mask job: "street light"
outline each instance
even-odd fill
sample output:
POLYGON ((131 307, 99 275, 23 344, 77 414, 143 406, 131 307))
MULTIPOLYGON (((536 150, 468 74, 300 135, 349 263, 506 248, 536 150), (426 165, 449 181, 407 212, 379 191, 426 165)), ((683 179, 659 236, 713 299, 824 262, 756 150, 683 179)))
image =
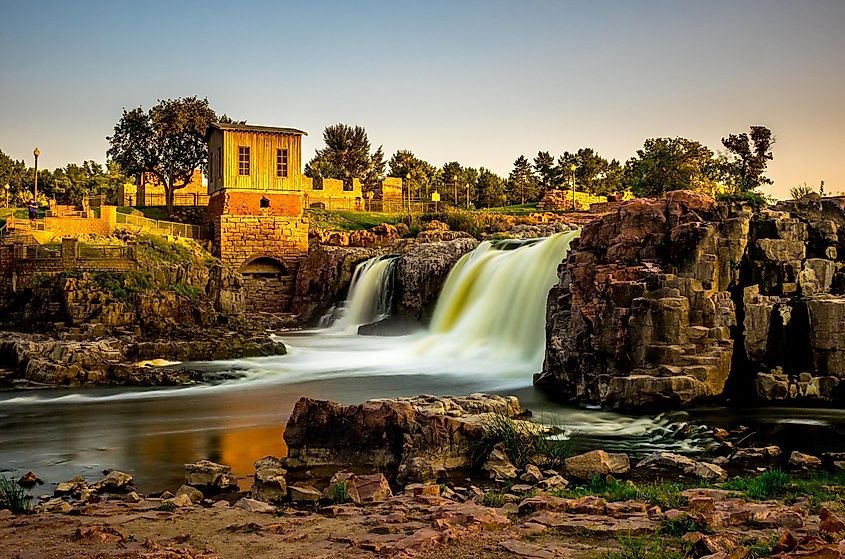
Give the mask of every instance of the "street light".
POLYGON ((572 198, 573 206, 572 210, 575 211, 576 209, 575 186, 575 172, 577 167, 574 163, 570 165, 571 174, 571 178, 572 184, 571 183, 572 193, 572 198))
POLYGON ((38 181, 38 158, 40 154, 40 150, 36 147, 33 151, 33 154, 35 158, 35 168, 34 191, 34 196, 33 198, 37 205, 37 197, 38 189, 37 191, 38 181))

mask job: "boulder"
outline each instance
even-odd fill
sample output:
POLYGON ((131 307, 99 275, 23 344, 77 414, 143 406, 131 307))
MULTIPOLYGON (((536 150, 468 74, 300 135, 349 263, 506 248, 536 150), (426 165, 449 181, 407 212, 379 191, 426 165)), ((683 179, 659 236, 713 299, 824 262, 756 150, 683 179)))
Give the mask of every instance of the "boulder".
POLYGON ((177 497, 184 495, 188 496, 192 503, 197 504, 203 500, 204 496, 202 492, 195 488, 187 485, 182 485, 177 491, 175 495, 177 497))
POLYGON ((597 475, 602 476, 610 474, 617 475, 622 475, 627 473, 630 469, 630 464, 627 454, 621 453, 608 453, 603 450, 594 450, 589 452, 565 459, 564 463, 568 474, 573 477, 581 479, 590 479, 597 475))
POLYGON ((435 481, 442 471, 456 469, 468 469, 474 465, 472 447, 484 438, 485 425, 493 413, 515 418, 521 411, 517 398, 474 394, 466 397, 419 396, 412 398, 381 399, 355 405, 344 406, 334 402, 302 398, 297 402, 285 428, 284 437, 288 448, 287 469, 305 469, 322 466, 357 467, 377 467, 387 472, 396 471, 399 484, 435 481))
POLYGON ((658 452, 641 460, 636 466, 634 472, 638 478, 670 480, 701 480, 717 482, 726 481, 727 473, 720 467, 710 463, 697 461, 685 456, 667 452, 658 452))
POLYGON ((108 492, 120 491, 124 492, 127 491, 127 487, 133 482, 133 477, 126 473, 115 470, 112 470, 100 481, 91 486, 91 489, 96 492, 101 492, 110 491, 108 492))
POLYGON ((502 448, 498 446, 490 452, 484 465, 483 469, 489 472, 490 478, 499 481, 506 481, 511 480, 517 477, 518 471, 502 448))
POLYGON ((30 471, 26 473, 18 479, 17 484, 25 488, 33 488, 36 484, 40 485, 44 483, 34 472, 30 471))
POLYGON ((288 495, 290 499, 295 502, 317 502, 321 497, 321 492, 311 487, 299 485, 288 486, 288 495))
POLYGON ((385 476, 379 473, 368 475, 353 475, 346 480, 349 498, 356 504, 377 502, 386 500, 393 496, 392 491, 385 476))
POLYGON ((254 480, 251 491, 252 498, 261 501, 272 503, 277 503, 283 500, 287 495, 287 488, 285 476, 286 472, 283 466, 283 460, 271 456, 267 456, 255 462, 254 466, 255 470, 254 480))
POLYGON ((190 486, 215 491, 226 491, 238 488, 236 479, 232 475, 230 466, 215 463, 206 459, 193 463, 184 465, 186 480, 186 484, 190 486))
POLYGON ((804 470, 812 470, 820 468, 822 464, 821 458, 807 454, 802 453, 797 451, 793 451, 790 456, 788 461, 788 465, 790 468, 804 470))
POLYGON ((276 508, 265 502, 244 497, 235 502, 233 506, 248 511, 246 512, 269 514, 275 514, 276 508))
POLYGON ((523 472, 520 476, 520 480, 526 483, 531 484, 535 484, 543 479, 543 475, 539 468, 533 464, 527 464, 523 472))
POLYGON ((181 508, 182 507, 188 507, 193 506, 193 502, 191 498, 188 494, 184 493, 162 501, 163 504, 169 504, 175 507, 181 508))

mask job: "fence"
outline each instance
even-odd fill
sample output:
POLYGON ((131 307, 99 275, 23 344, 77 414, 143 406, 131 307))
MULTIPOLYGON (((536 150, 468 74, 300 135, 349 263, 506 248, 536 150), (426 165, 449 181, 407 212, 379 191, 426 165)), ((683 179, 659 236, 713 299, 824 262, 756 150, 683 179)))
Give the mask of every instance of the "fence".
POLYGON ((95 245, 79 244, 77 253, 78 258, 87 259, 126 259, 135 260, 135 247, 130 245, 124 246, 102 245, 95 245))
MULTIPOLYGON (((140 196, 127 195, 127 206, 166 206, 166 198, 165 194, 157 193, 151 193, 140 196)), ((173 199, 174 206, 207 206, 209 202, 209 195, 200 193, 175 193, 173 199)))
POLYGON ((157 220, 135 215, 117 212, 117 223, 129 226, 149 230, 164 235, 168 235, 189 238, 200 240, 209 238, 208 228, 204 227, 188 224, 157 220))
POLYGON ((375 200, 365 200, 365 211, 373 212, 394 213, 431 213, 443 208, 448 204, 417 199, 411 200, 375 200))

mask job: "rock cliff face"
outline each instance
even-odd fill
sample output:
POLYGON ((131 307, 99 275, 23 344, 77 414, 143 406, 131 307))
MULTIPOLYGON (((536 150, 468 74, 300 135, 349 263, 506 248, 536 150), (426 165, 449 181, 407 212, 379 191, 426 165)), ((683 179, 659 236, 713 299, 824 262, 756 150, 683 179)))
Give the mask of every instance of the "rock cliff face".
POLYGON ((813 398, 828 401, 840 400, 839 379, 845 379, 845 312, 838 232, 845 223, 841 200, 808 201, 787 206, 755 210, 743 205, 718 205, 707 196, 676 190, 661 200, 634 200, 621 206, 617 211, 584 226, 579 244, 559 269, 560 283, 550 291, 547 320, 547 351, 543 371, 534 381, 568 400, 625 409, 677 407, 724 395, 729 376, 737 396, 748 397, 753 385, 762 399, 813 398))

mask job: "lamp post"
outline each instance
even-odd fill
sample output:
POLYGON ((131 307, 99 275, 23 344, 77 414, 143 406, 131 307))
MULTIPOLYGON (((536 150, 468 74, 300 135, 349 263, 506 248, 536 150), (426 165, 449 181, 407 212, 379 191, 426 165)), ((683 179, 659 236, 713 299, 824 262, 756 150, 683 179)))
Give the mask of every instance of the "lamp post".
POLYGON ((40 150, 37 147, 33 150, 33 154, 35 158, 35 165, 34 170, 35 168, 34 189, 34 194, 33 198, 37 205, 38 183, 38 158, 40 154, 40 150))
POLYGON ((573 206, 572 210, 575 211, 576 209, 575 186, 575 172, 577 167, 574 163, 570 165, 571 175, 571 180, 572 198, 573 206))

